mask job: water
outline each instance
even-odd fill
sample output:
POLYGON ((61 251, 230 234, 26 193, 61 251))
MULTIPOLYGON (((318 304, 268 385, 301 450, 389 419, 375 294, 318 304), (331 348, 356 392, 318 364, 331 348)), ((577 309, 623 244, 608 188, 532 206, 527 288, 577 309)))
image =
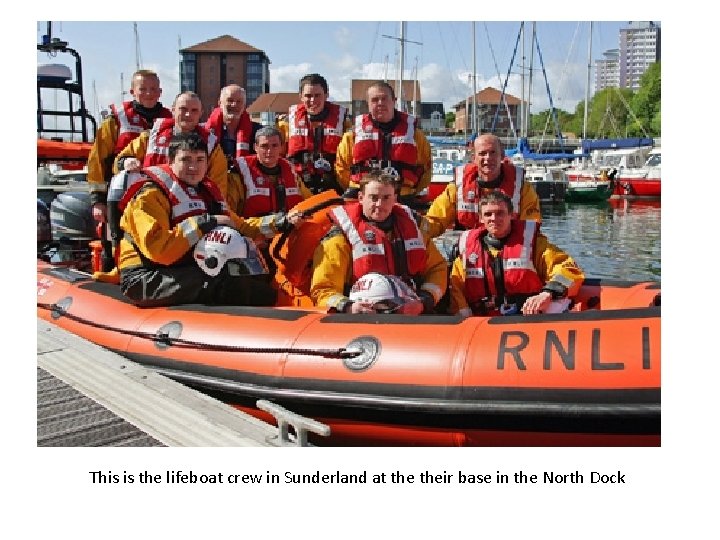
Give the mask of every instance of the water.
POLYGON ((661 280, 660 201, 633 201, 620 199, 596 204, 563 203, 542 205, 543 224, 541 230, 550 240, 570 254, 584 271, 587 277, 600 278, 610 278, 635 281, 661 280))

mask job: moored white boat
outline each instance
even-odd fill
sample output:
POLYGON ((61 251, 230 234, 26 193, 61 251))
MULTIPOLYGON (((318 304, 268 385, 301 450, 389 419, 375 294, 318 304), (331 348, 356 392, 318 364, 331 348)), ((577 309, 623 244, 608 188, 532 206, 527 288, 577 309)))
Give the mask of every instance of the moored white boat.
POLYGON ((639 167, 624 167, 620 166, 615 177, 615 188, 613 196, 622 197, 661 197, 661 148, 655 148, 650 151, 644 164, 639 167))

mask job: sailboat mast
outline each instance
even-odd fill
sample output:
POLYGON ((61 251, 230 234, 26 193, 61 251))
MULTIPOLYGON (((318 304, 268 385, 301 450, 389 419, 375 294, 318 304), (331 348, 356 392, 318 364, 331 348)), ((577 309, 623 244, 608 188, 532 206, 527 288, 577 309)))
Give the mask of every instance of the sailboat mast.
POLYGON ((527 102, 527 106, 525 110, 525 136, 527 136, 530 128, 530 112, 532 97, 533 70, 534 64, 534 48, 536 44, 536 22, 533 20, 532 25, 531 39, 530 56, 530 61, 528 71, 528 81, 527 102))
POLYGON ((590 20, 589 36, 587 74, 584 108, 583 130, 582 135, 583 140, 585 140, 587 136, 588 105, 589 101, 589 93, 591 78, 592 54, 592 38, 593 22, 590 20))
POLYGON ((138 31, 137 22, 133 23, 134 32, 135 50, 136 70, 140 70, 142 67, 142 60, 140 50, 139 32, 138 31))
POLYGON ((400 22, 400 46, 399 69, 399 80, 397 92, 397 97, 399 101, 399 111, 405 111, 402 88, 403 86, 403 73, 404 69, 405 49, 405 22, 400 22))
POLYGON ((476 65, 476 52, 475 29, 475 23, 473 20, 472 25, 472 39, 473 61, 473 95, 472 118, 472 130, 473 134, 478 134, 477 117, 477 81, 476 72, 477 72, 476 65))
POLYGON ((520 26, 521 52, 521 100, 520 137, 526 137, 526 128, 525 121, 526 117, 525 112, 526 108, 525 93, 525 46, 524 23, 522 21, 520 26))
POLYGON ((413 107, 412 111, 414 116, 418 117, 418 102, 417 98, 418 80, 418 59, 419 58, 415 57, 414 71, 413 84, 413 107))

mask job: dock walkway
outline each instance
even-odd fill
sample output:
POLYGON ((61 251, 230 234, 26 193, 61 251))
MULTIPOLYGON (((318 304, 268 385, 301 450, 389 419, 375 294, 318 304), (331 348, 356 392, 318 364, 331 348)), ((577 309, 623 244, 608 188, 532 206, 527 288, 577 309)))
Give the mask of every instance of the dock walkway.
POLYGON ((200 393, 41 319, 37 320, 37 446, 111 446, 232 447, 283 446, 277 427, 261 421, 213 398, 200 393))

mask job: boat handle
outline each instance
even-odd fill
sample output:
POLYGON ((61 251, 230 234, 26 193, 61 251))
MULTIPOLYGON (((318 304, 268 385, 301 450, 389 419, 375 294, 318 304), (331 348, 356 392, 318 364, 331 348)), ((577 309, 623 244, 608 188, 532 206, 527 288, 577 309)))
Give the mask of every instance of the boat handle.
POLYGON ((279 435, 268 437, 268 442, 279 442, 279 446, 310 446, 308 439, 308 431, 325 437, 329 436, 331 430, 329 426, 317 421, 292 412, 277 404, 266 400, 258 400, 256 403, 257 408, 269 413, 274 417, 278 424, 279 435), (294 437, 291 435, 289 429, 291 425, 295 433, 294 437))

